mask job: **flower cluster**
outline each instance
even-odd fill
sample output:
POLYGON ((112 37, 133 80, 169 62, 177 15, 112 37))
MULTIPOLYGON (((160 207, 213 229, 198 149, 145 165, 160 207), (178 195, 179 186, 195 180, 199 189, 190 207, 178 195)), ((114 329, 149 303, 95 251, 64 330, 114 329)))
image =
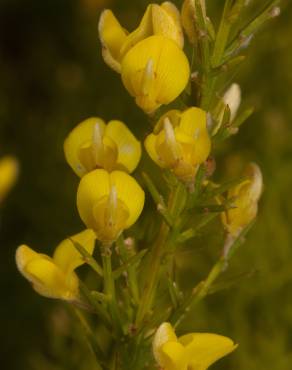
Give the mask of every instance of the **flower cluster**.
MULTIPOLYGON (((159 189, 148 173, 143 173, 143 183, 138 182, 134 173, 139 164, 142 152, 142 145, 125 124, 117 119, 106 123, 102 118, 91 117, 78 124, 65 139, 64 151, 67 162, 79 179, 77 194, 77 209, 86 229, 58 244, 52 257, 34 251, 24 244, 17 249, 16 258, 18 269, 40 295, 67 301, 97 314, 110 340, 93 341, 109 343, 109 348, 100 348, 96 353, 102 369, 119 368, 115 361, 121 358, 134 358, 126 367, 136 369, 139 363, 146 363, 143 352, 153 334, 153 356, 162 370, 205 370, 220 358, 232 352, 236 347, 232 340, 221 335, 205 333, 193 333, 177 337, 170 323, 176 327, 195 304, 207 295, 212 285, 228 264, 233 252, 242 240, 256 216, 263 185, 261 170, 255 163, 249 164, 242 179, 221 184, 214 183, 211 178, 217 164, 211 155, 213 147, 237 132, 252 110, 241 112, 241 91, 239 85, 233 83, 223 94, 216 90, 219 74, 235 61, 227 58, 238 49, 230 50, 226 46, 229 23, 247 2, 228 2, 223 13, 224 35, 220 27, 217 36, 208 17, 204 0, 184 0, 181 13, 172 2, 149 4, 138 27, 131 33, 122 27, 111 10, 103 10, 99 22, 99 34, 104 62, 120 75, 125 88, 135 99, 137 106, 143 110, 154 123, 144 142, 144 147, 152 161, 158 166, 163 190, 159 189), (175 278, 175 255, 184 242, 196 236, 199 229, 207 225, 215 216, 220 216, 226 235, 226 241, 219 258, 205 279, 197 284, 191 292, 183 292, 175 278), (101 282, 102 292, 83 290, 75 270, 85 262, 92 268, 101 282), (155 215, 145 214, 146 222, 140 225, 141 232, 125 239, 123 233, 136 223, 144 208, 145 186, 156 204, 155 215), (184 48, 184 30, 195 52, 191 64, 184 48), (165 287, 169 302, 162 307, 157 292, 165 287), (151 236, 150 223, 159 219, 160 227, 155 236, 151 236), (185 91, 180 103, 176 99, 185 91), (95 252, 96 241, 100 248, 95 252), (171 103, 170 107, 162 107, 171 103)), ((0 180, 0 201, 9 184, 0 180)), ((91 332, 89 342, 95 336, 91 332)))

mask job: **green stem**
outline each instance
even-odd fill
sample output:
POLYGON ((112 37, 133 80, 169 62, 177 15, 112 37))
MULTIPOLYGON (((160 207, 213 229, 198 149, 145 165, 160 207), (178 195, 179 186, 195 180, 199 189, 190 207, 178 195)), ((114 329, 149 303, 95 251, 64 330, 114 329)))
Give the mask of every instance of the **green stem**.
POLYGON ((265 8, 261 13, 257 15, 244 27, 240 30, 234 39, 233 39, 225 52, 225 59, 231 58, 230 56, 235 54, 249 39, 251 37, 257 32, 259 28, 263 26, 264 23, 273 18, 279 15, 279 10, 278 6, 282 0, 272 0, 265 8))
POLYGON ((226 262, 225 258, 220 258, 217 263, 213 266, 206 279, 202 282, 194 289, 193 293, 190 298, 185 301, 178 310, 174 313, 170 319, 170 321, 176 328, 185 317, 187 313, 193 309, 193 307, 207 295, 212 285, 219 276, 226 266, 226 262))
POLYGON ((110 313, 113 323, 118 335, 122 335, 121 325, 118 310, 116 297, 115 284, 113 276, 111 260, 111 250, 107 247, 103 247, 104 251, 102 254, 103 273, 104 279, 104 293, 108 296, 109 302, 108 301, 110 313))
MULTIPOLYGON (((233 0, 226 0, 218 31, 216 38, 213 52, 211 60, 211 64, 212 68, 217 68, 221 63, 222 59, 228 39, 232 24, 232 23, 228 16, 231 9, 232 4, 233 0)), ((212 75, 210 68, 205 78, 205 81, 202 87, 202 92, 201 107, 205 110, 209 111, 212 103, 214 91, 216 87, 218 76, 212 75)))
POLYGON ((136 305, 139 301, 140 294, 139 289, 137 278, 136 268, 136 264, 143 258, 144 254, 146 254, 146 250, 140 252, 131 256, 125 245, 125 239, 121 236, 116 242, 120 252, 122 261, 123 261, 124 265, 117 269, 114 273, 114 278, 119 275, 119 271, 127 271, 127 282, 128 282, 132 297, 136 305))
POLYGON ((96 362, 99 369, 101 370, 103 369, 101 365, 101 360, 104 356, 96 340, 96 338, 91 329, 88 323, 83 315, 78 309, 74 309, 74 313, 76 317, 77 317, 86 337, 88 345, 90 349, 95 356, 96 362))
POLYGON ((150 309, 152 303, 152 299, 158 283, 158 277, 160 269, 161 258, 163 254, 164 248, 170 229, 168 225, 164 221, 161 226, 159 234, 155 244, 152 249, 149 264, 149 272, 145 275, 149 278, 146 283, 141 301, 138 310, 135 324, 138 329, 143 321, 147 313, 150 309))
POLYGON ((213 67, 217 67, 220 63, 225 50, 229 35, 231 26, 232 24, 229 19, 228 14, 230 10, 232 4, 232 0, 226 0, 221 20, 218 32, 216 37, 214 49, 212 57, 212 65, 213 67))
POLYGON ((255 221, 253 221, 236 236, 227 235, 227 236, 223 250, 223 254, 217 262, 213 267, 209 273, 206 279, 197 285, 197 286, 193 291, 192 295, 186 299, 178 309, 174 312, 170 318, 170 322, 175 326, 178 326, 185 317, 187 313, 191 311, 198 302, 205 298, 212 286, 219 276, 226 268, 230 260, 233 256, 236 251, 243 241, 246 235, 252 227, 255 221))
MULTIPOLYGON (((165 247, 171 228, 164 222, 162 222, 160 230, 157 239, 150 252, 150 256, 147 270, 146 271, 147 280, 145 285, 143 294, 139 306, 136 318, 135 325, 139 329, 145 317, 150 310, 152 305, 152 301, 158 285, 159 279, 159 275, 161 268, 161 260, 165 251, 165 247)), ((185 186, 179 182, 172 187, 169 197, 168 209, 173 218, 177 219, 185 204, 185 186)))

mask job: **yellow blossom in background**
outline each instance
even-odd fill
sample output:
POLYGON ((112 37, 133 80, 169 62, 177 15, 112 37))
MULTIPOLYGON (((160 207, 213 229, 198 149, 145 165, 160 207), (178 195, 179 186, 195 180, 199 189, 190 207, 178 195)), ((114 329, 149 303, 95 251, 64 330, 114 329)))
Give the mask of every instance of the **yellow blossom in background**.
POLYGON ((102 168, 108 171, 117 170, 122 170, 130 173, 135 169, 139 162, 141 155, 141 145, 124 123, 120 121, 113 120, 106 124, 102 119, 93 117, 85 120, 75 127, 68 136, 64 143, 64 149, 66 160, 77 175, 81 177, 85 174, 97 168, 102 168))
POLYGON ((102 169, 98 169, 89 173, 82 178, 80 182, 77 194, 77 207, 81 218, 87 227, 93 229, 96 233, 98 239, 105 243, 110 243, 116 240, 122 231, 133 225, 141 214, 144 204, 144 192, 140 186, 132 176, 120 171, 114 171, 110 173, 102 169))
POLYGON ((82 232, 62 241, 57 247, 52 258, 44 254, 38 253, 25 245, 21 245, 16 252, 16 261, 18 269, 27 280, 30 281, 35 291, 41 295, 50 298, 60 299, 68 301, 78 301, 79 297, 79 285, 78 278, 74 271, 78 267, 84 264, 84 260, 74 246, 73 242, 80 244, 88 253, 92 254, 94 249, 96 236, 92 230, 86 230, 82 232))
POLYGON ((148 135, 145 141, 145 146, 148 153, 152 160, 161 167, 171 169, 177 177, 186 182, 192 182, 196 174, 199 165, 206 160, 210 153, 211 147, 211 143, 207 129, 207 116, 205 111, 195 107, 191 107, 183 112, 173 110, 167 113, 161 118, 152 134, 148 135))
POLYGON ((193 333, 187 334, 178 338, 177 337, 172 327, 169 323, 162 323, 158 329, 154 337, 153 344, 153 353, 156 360, 162 370, 205 370, 218 360, 227 355, 236 349, 237 345, 230 339, 221 335, 205 333, 193 333))
POLYGON ((128 51, 139 42, 153 35, 160 35, 173 40, 181 49, 184 43, 179 11, 172 2, 165 2, 160 5, 154 4, 149 4, 139 26, 134 31, 130 33, 124 29, 114 15, 111 10, 104 10, 100 17, 99 26, 99 34, 103 49, 102 51, 105 62, 116 71, 120 73, 122 61, 128 51))
POLYGON ((10 156, 5 156, 0 159, 0 203, 1 203, 15 183, 17 179, 19 170, 19 166, 18 162, 14 157, 10 156))
POLYGON ((232 200, 235 208, 228 209, 226 212, 222 213, 222 221, 227 230, 232 236, 236 236, 256 217, 258 208, 258 202, 262 193, 263 183, 262 174, 258 165, 251 163, 246 170, 247 179, 235 187, 228 191, 227 199, 232 200))

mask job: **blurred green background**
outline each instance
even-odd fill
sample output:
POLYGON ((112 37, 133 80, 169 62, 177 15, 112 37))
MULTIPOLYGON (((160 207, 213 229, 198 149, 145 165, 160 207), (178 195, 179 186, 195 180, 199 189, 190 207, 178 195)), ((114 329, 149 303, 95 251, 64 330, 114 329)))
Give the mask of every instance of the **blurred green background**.
MULTIPOLYGON (((130 29, 136 25, 148 1, 144 0, 46 0, 0 0, 0 155, 15 154, 22 165, 19 181, 1 209, 0 232, 0 289, 1 294, 0 315, 0 356, 1 370, 27 370, 64 369, 54 351, 57 339, 51 335, 56 309, 56 303, 37 296, 16 270, 14 256, 16 247, 23 242, 38 250, 50 253, 59 241, 83 228, 76 211, 75 196, 78 181, 65 162, 62 147, 64 138, 71 128, 86 117, 96 115, 107 119, 117 118, 125 121, 141 139, 147 132, 147 121, 123 88, 118 76, 105 65, 101 57, 97 33, 97 24, 101 6, 111 6, 125 25, 130 29)), ((286 0, 280 17, 267 25, 252 43, 247 61, 235 77, 242 87, 244 99, 255 105, 257 111, 237 135, 220 148, 219 172, 225 170, 237 156, 257 161, 263 169, 265 188, 257 223, 232 263, 231 270, 241 272, 257 271, 247 279, 243 279, 235 287, 209 297, 184 324, 184 328, 222 333, 235 339, 240 345, 236 352, 213 369, 254 370, 292 370, 292 197, 292 96, 292 4, 286 0)), ((214 260, 214 254, 200 251, 194 254, 195 275, 202 278, 214 260)), ((222 7, 223 1, 209 2, 211 14, 218 20, 218 9, 222 7)), ((72 351, 65 354, 69 365, 72 351)), ((262 5, 265 1, 254 1, 255 5, 262 5)), ((77 369, 72 363, 68 368, 77 369)))

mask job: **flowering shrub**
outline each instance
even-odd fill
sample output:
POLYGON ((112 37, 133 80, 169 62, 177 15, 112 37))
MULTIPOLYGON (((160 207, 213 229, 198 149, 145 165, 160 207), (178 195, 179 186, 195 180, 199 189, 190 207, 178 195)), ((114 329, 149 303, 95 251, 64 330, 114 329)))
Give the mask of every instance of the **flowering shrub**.
POLYGON ((140 172, 142 137, 136 138, 123 122, 114 119, 106 124, 101 118, 89 118, 75 127, 65 140, 64 149, 66 160, 80 180, 77 192, 77 208, 86 230, 62 241, 51 258, 24 245, 17 248, 16 259, 18 269, 38 293, 47 297, 64 300, 72 305, 85 328, 89 344, 96 356, 97 366, 102 369, 151 369, 156 365, 165 370, 205 370, 216 361, 233 351, 237 345, 230 339, 222 335, 206 333, 192 333, 177 337, 173 328, 178 330, 184 317, 208 294, 218 277, 226 270, 231 259, 255 220, 263 182, 260 167, 254 163, 248 164, 241 177, 221 184, 214 182, 212 176, 216 168, 212 150, 220 143, 236 133, 252 112, 252 108, 242 109, 240 87, 233 83, 225 92, 226 73, 238 67, 243 60, 241 53, 248 45, 256 30, 267 20, 279 14, 278 1, 271 1, 266 8, 234 36, 238 19, 249 2, 242 0, 226 0, 219 27, 217 32, 208 16, 204 0, 184 0, 181 13, 171 2, 149 5, 137 29, 130 33, 124 29, 110 10, 103 11, 98 25, 104 61, 120 75, 124 86, 152 123, 144 143, 145 150, 158 169, 159 179, 150 171, 140 172), (175 275, 179 267, 176 261, 176 253, 215 218, 221 219, 225 235, 225 241, 218 259, 202 281, 197 283, 191 292, 181 287, 175 275), (84 279, 79 278, 76 269, 85 263, 94 273, 95 288, 87 286, 84 279), (152 234, 148 225, 151 220, 157 220, 160 228, 152 234), (97 316, 97 324, 86 321, 81 312, 97 316), (183 28, 187 37, 185 41, 183 28))

